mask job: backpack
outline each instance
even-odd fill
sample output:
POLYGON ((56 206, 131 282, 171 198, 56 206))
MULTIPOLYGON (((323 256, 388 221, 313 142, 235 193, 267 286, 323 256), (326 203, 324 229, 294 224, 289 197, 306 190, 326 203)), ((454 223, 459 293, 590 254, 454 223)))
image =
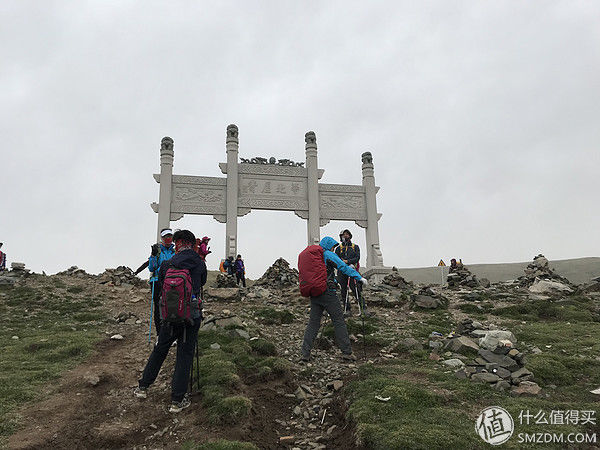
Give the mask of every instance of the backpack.
POLYGON ((324 249, 319 245, 310 245, 300 253, 298 259, 299 283, 301 295, 305 297, 316 297, 322 295, 327 289, 327 271, 324 259, 324 249))
MULTIPOLYGON (((346 250, 346 249, 350 248, 354 251, 355 245, 356 244, 352 243, 349 245, 344 245, 342 242, 338 247, 340 250, 340 254, 338 255, 341 259, 341 255, 342 251, 346 250)), ((360 263, 359 260, 356 264, 356 268, 357 272, 360 267, 360 263)))
POLYGON ((193 324, 193 319, 191 318, 192 310, 192 282, 190 274, 187 269, 180 269, 173 267, 169 267, 165 275, 161 293, 160 306, 161 319, 166 322, 178 324, 190 323, 193 324))

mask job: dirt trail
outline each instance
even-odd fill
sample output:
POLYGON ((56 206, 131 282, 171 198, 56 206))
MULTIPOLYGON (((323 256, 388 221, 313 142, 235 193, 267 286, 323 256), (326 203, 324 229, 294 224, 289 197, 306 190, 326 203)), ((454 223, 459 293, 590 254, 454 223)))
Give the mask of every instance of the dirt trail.
MULTIPOLYGON (((218 314, 225 308, 251 322, 247 312, 266 305, 284 306, 294 312, 297 319, 291 324, 260 326, 260 333, 276 345, 279 355, 292 363, 292 376, 288 379, 248 385, 246 395, 252 400, 253 406, 249 420, 235 426, 215 426, 208 423, 199 395, 192 395, 192 406, 179 414, 170 414, 167 410, 170 398, 170 382, 175 352, 171 352, 156 382, 150 390, 148 399, 144 401, 134 398, 132 393, 151 349, 147 338, 149 293, 146 289, 99 286, 91 281, 85 281, 105 295, 107 308, 113 317, 123 312, 132 313, 142 321, 137 324, 134 317, 125 323, 105 324, 106 337, 97 346, 94 352, 85 362, 68 372, 54 384, 45 388, 42 400, 25 406, 20 412, 23 427, 9 439, 9 449, 71 448, 172 448, 189 440, 200 442, 218 438, 253 442, 260 448, 354 448, 352 430, 345 421, 340 391, 332 389, 331 382, 355 377, 359 364, 343 364, 336 348, 314 351, 315 361, 306 365, 299 364, 299 348, 307 318, 307 304, 295 299, 283 298, 273 291, 268 299, 248 298, 240 302, 207 301, 206 308, 209 313, 218 314), (294 393, 302 384, 307 398, 300 400, 294 393), (282 444, 278 442, 281 436, 295 436, 282 444), (118 332, 124 340, 111 340, 110 336, 118 332)), ((379 358, 377 352, 369 349, 368 358, 379 358)), ((81 281, 64 278, 68 283, 81 285, 81 281)), ((359 345, 357 352, 360 357, 363 351, 359 345)))

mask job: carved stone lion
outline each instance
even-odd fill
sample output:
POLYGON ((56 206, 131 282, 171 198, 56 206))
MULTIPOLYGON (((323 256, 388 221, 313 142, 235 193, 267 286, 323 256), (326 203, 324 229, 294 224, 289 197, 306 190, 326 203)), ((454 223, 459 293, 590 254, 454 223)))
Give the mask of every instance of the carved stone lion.
POLYGON ((238 127, 234 124, 230 124, 227 128, 227 137, 229 138, 233 138, 237 139, 238 137, 238 127))
POLYGON ((316 144, 316 136, 314 132, 312 131, 310 131, 305 134, 305 142, 308 144, 316 144))
POLYGON ((174 142, 173 139, 167 136, 165 137, 163 137, 161 141, 161 151, 165 151, 164 150, 168 151, 172 151, 173 149, 174 142))
POLYGON ((372 155, 370 152, 366 152, 362 154, 362 163, 365 164, 372 164, 373 160, 372 159, 372 155))

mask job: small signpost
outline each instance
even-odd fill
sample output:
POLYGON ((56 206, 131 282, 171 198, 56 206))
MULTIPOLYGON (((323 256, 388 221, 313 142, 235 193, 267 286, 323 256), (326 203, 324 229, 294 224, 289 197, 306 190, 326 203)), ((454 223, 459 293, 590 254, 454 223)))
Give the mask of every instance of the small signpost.
POLYGON ((438 264, 438 268, 439 266, 441 270, 441 286, 445 285, 444 284, 444 267, 446 267, 446 265, 445 263, 441 258, 438 264))

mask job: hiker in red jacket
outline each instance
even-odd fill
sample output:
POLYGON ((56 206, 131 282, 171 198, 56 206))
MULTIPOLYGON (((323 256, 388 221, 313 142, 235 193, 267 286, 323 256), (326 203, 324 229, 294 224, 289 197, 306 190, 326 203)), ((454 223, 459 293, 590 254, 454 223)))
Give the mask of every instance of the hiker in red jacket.
MULTIPOLYGON (((347 265, 332 251, 338 243, 331 237, 324 237, 319 244, 321 249, 323 261, 302 260, 304 252, 300 254, 298 267, 300 274, 300 286, 302 295, 310 296, 310 315, 309 322, 305 331, 302 347, 302 361, 306 362, 310 360, 310 354, 314 340, 318 333, 324 310, 328 311, 333 323, 336 341, 342 352, 342 358, 346 361, 352 361, 357 360, 353 354, 340 302, 336 291, 337 285, 335 278, 335 268, 365 285, 369 283, 357 271, 347 265), (314 285, 315 291, 311 289, 310 293, 303 292, 304 285, 309 286, 314 282, 322 285, 321 289, 314 285), (306 263, 305 268, 301 262, 306 263), (318 270, 319 266, 323 269, 318 270)), ((307 251, 316 246, 310 246, 304 251, 307 251)))
MULTIPOLYGON (((4 252, 0 251, 0 271, 4 271, 6 267, 6 255, 4 252)), ((0 248, 2 247, 3 243, 0 243, 0 248)))

